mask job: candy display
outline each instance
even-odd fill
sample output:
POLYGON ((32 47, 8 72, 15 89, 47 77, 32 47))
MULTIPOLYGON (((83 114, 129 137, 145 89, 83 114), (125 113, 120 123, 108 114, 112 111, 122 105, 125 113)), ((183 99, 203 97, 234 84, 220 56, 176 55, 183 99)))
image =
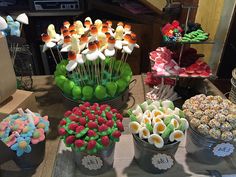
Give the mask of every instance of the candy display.
POLYGON ((17 114, 10 115, 8 116, 0 122, 0 137, 1 141, 5 143, 11 150, 16 151, 16 154, 18 157, 23 155, 25 153, 30 153, 31 151, 31 144, 37 144, 45 140, 45 135, 49 130, 49 124, 48 117, 46 116, 42 117, 40 114, 32 112, 28 109, 25 110, 25 113, 20 107, 17 114))
MULTIPOLYGON (((211 76, 211 70, 208 64, 201 59, 200 58, 196 60, 195 61, 194 63, 189 66, 184 67, 180 67, 172 57, 173 54, 168 48, 164 47, 159 47, 154 51, 150 52, 149 58, 150 58, 152 65, 152 70, 154 71, 153 75, 158 77, 159 76, 164 76, 169 77, 167 76, 178 77, 201 77, 205 78, 211 76)), ((176 57, 176 54, 174 54, 174 57, 176 57)))
POLYGON ((192 128, 193 128, 201 134, 207 137, 211 137, 218 140, 229 141, 236 140, 236 105, 227 99, 223 99, 219 96, 208 96, 201 94, 190 98, 190 99, 186 100, 183 106, 183 112, 185 113, 186 117, 189 121, 192 128))
POLYGON ((136 35, 131 30, 131 26, 128 24, 118 23, 116 29, 112 29, 112 22, 110 21, 103 22, 98 19, 93 22, 89 16, 84 20, 84 24, 79 20, 72 23, 65 21, 60 33, 57 33, 53 24, 48 25, 47 34, 42 34, 42 41, 45 43, 43 51, 50 49, 55 62, 58 63, 54 74, 55 78, 56 84, 63 92, 68 97, 72 98, 77 101, 79 100, 95 102, 113 98, 121 94, 126 90, 130 82, 132 75, 131 68, 127 62, 128 58, 132 53, 135 48, 139 48, 136 35), (55 47, 57 50, 58 58, 60 59, 59 64, 51 48, 55 47), (63 59, 61 52, 68 52, 68 60, 63 59), (121 55, 120 60, 117 60, 117 55, 121 55))
POLYGON ((175 20, 171 23, 172 24, 168 23, 161 29, 163 36, 164 41, 176 41, 180 42, 182 38, 182 34, 181 34, 183 31, 182 27, 180 25, 179 21, 175 20))
POLYGON ((184 138, 184 133, 187 129, 189 125, 187 120, 184 117, 183 111, 178 108, 174 106, 173 102, 169 100, 159 101, 154 101, 148 100, 139 105, 137 105, 135 109, 128 111, 131 121, 129 125, 130 132, 137 135, 141 139, 151 144, 158 148, 162 148, 164 145, 169 144, 176 141, 182 141, 184 138))
POLYGON ((180 23, 176 20, 175 20, 171 23, 172 24, 168 23, 162 27, 164 28, 161 29, 163 36, 164 41, 168 42, 172 42, 191 43, 196 43, 207 40, 209 36, 209 34, 204 32, 200 24, 196 23, 188 23, 188 25, 186 29, 188 31, 184 31, 181 27, 180 23))
POLYGON ((152 63, 154 62, 153 67, 152 65, 152 70, 156 71, 156 75, 167 76, 174 75, 178 75, 180 67, 178 65, 172 58, 172 53, 168 48, 164 47, 159 47, 154 51, 150 52, 149 57, 152 63))
POLYGON ((147 72, 145 80, 144 79, 145 84, 150 85, 148 86, 152 87, 156 85, 158 85, 164 82, 165 85, 173 85, 175 84, 175 80, 170 78, 165 78, 155 77, 155 73, 153 72, 147 72))
POLYGON ((85 102, 84 104, 80 104, 79 107, 73 107, 72 111, 68 111, 64 114, 65 118, 62 119, 59 124, 59 129, 58 131, 66 146, 70 147, 78 152, 85 152, 89 154, 94 154, 115 142, 118 142, 122 131, 125 131, 122 123, 123 117, 116 109, 113 109, 109 106, 104 104, 102 105, 95 103, 91 106, 89 102, 85 102))
POLYGON ((199 30, 193 31, 189 33, 184 34, 184 36, 182 38, 181 42, 191 42, 195 43, 207 40, 209 37, 208 38, 209 34, 207 32, 206 34, 203 30, 197 29, 199 30))

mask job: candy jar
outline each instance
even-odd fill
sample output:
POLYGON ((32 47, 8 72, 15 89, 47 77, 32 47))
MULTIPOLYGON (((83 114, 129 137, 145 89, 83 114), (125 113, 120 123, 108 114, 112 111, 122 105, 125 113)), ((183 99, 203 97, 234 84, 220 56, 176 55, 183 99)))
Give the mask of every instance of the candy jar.
POLYGON ((65 118, 60 121, 58 130, 59 134, 67 147, 71 147, 74 154, 76 164, 79 170, 86 175, 96 175, 101 174, 107 171, 113 167, 114 155, 114 151, 115 143, 119 141, 119 137, 121 136, 121 132, 125 130, 124 129, 122 122, 123 117, 116 109, 112 109, 109 105, 99 105, 97 102, 92 105, 88 102, 85 103, 73 108, 72 111, 68 111, 64 114, 65 118))
POLYGON ((173 102, 168 100, 160 101, 152 101, 148 100, 139 105, 136 106, 135 109, 128 111, 131 121, 129 124, 129 131, 133 134, 135 155, 135 159, 140 167, 144 170, 150 173, 156 174, 163 173, 167 171, 173 167, 175 160, 174 156, 178 148, 179 143, 184 139, 185 133, 189 125, 187 120, 184 117, 183 111, 174 106, 173 102))

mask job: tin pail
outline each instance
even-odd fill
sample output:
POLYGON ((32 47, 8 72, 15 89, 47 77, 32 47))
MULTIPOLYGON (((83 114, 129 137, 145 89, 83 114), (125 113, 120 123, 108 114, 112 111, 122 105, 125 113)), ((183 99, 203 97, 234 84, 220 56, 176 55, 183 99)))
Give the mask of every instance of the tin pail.
POLYGON ((186 146, 186 150, 194 160, 196 160, 201 163, 210 164, 216 164, 223 160, 224 157, 227 157, 232 155, 234 151, 235 147, 235 145, 231 142, 223 142, 225 141, 218 140, 211 138, 205 137, 199 133, 190 126, 188 130, 187 137, 186 146))
POLYGON ((74 149, 73 151, 75 155, 74 156, 76 164, 78 168, 83 174, 88 175, 93 175, 91 176, 102 174, 108 171, 113 167, 114 157, 114 153, 115 143, 114 143, 95 154, 90 155, 90 154, 83 152, 76 152, 74 149))
POLYGON ((175 161, 174 156, 178 148, 179 142, 175 142, 170 144, 164 145, 164 147, 159 149, 152 145, 140 139, 137 135, 133 135, 134 141, 135 159, 140 167, 142 169, 146 171, 147 172, 157 174, 163 173, 167 171, 174 165, 175 161))

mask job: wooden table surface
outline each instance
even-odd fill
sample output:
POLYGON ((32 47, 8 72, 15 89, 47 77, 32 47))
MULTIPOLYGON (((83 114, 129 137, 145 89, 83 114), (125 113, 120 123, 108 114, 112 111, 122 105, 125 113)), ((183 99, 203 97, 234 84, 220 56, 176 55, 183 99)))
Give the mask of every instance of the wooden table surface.
MULTIPOLYGON (((14 162, 10 161, 0 166, 0 177, 51 177, 57 152, 58 150, 59 140, 57 132, 57 126, 65 111, 74 107, 67 103, 57 87, 55 85, 53 80, 53 76, 33 76, 33 90, 38 106, 39 112, 43 115, 48 115, 50 122, 50 131, 48 135, 47 135, 45 156, 44 160, 38 168, 34 170, 22 170, 17 167, 14 162)), ((141 75, 137 75, 132 78, 137 80, 136 85, 131 90, 131 95, 126 108, 130 108, 138 103, 142 103, 144 100, 144 92, 142 79, 141 75)))

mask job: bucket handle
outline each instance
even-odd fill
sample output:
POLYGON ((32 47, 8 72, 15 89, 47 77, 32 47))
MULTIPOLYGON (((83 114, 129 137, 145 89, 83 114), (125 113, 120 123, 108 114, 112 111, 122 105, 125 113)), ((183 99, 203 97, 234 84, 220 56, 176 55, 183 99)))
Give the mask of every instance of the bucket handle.
POLYGON ((133 89, 137 82, 137 79, 132 79, 134 80, 130 81, 129 86, 129 91, 131 91, 133 89))

